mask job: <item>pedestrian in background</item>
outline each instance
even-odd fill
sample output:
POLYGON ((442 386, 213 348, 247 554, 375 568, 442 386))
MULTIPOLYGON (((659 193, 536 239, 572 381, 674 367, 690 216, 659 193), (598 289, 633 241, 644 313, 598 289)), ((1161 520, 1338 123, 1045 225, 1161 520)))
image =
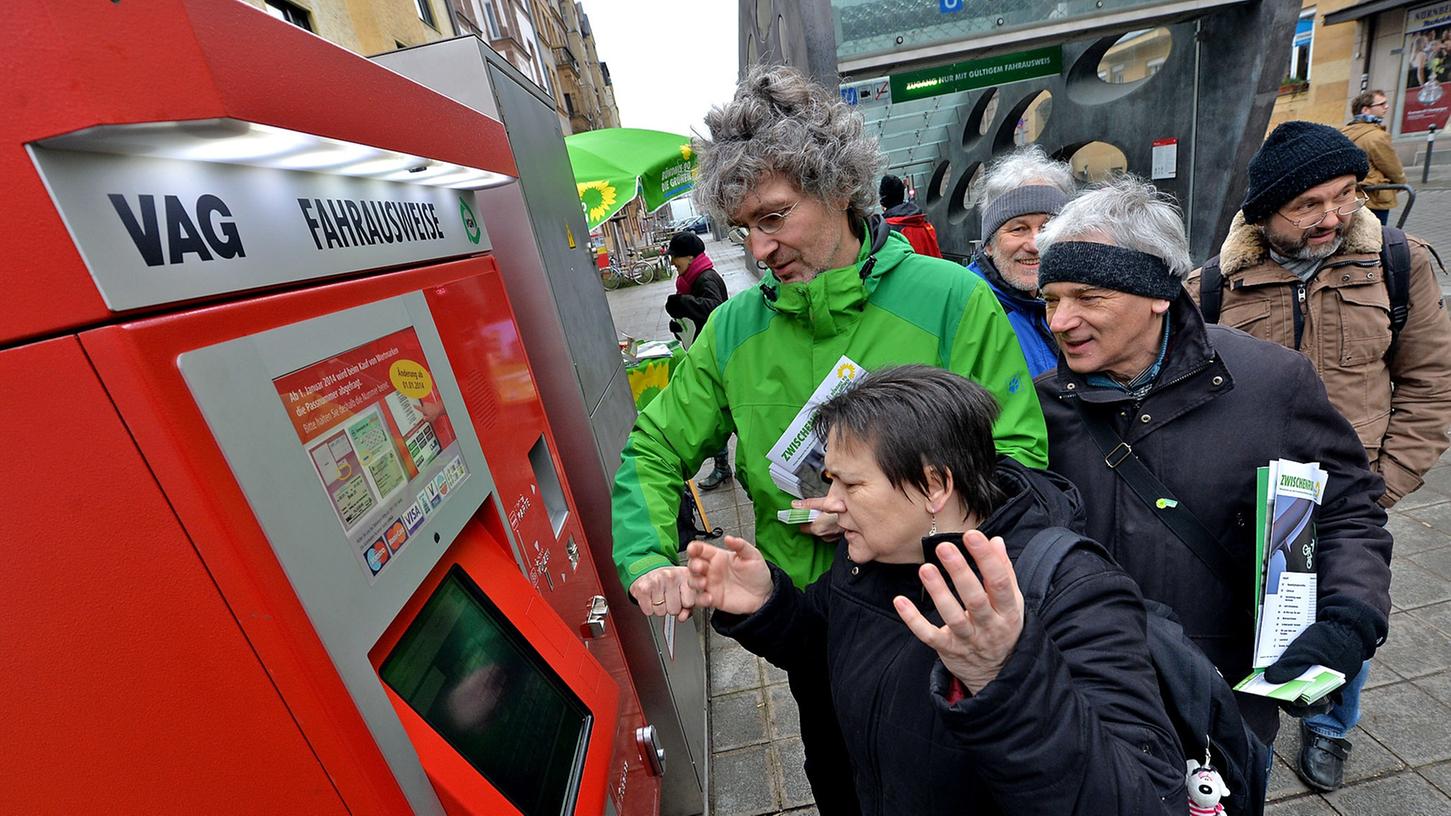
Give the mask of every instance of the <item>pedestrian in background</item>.
POLYGON ((901 178, 891 174, 882 176, 879 187, 879 200, 884 211, 883 216, 891 228, 903 234, 918 254, 942 258, 935 228, 915 202, 906 200, 906 187, 901 178))
MULTIPOLYGON (((671 319, 670 328, 686 349, 690 346, 711 313, 727 299, 727 290, 723 279, 715 269, 700 237, 695 232, 680 232, 672 237, 668 249, 671 262, 677 272, 676 292, 667 298, 665 308, 671 319)), ((727 447, 723 447, 714 454, 714 467, 711 473, 697 483, 700 489, 706 491, 714 490, 732 479, 727 447)))
POLYGON ((1067 163, 1050 160, 1038 144, 1018 149, 994 161, 985 172, 976 197, 981 220, 982 240, 968 268, 988 282, 1012 325, 1033 377, 1057 367, 1057 349, 1048 325, 1038 286, 1039 252, 1035 239, 1045 223, 1057 212, 1077 190, 1071 170, 1067 163))
MULTIPOLYGON (((1363 185, 1406 184, 1407 180, 1401 160, 1393 148, 1384 120, 1389 114, 1389 103, 1386 95, 1381 89, 1361 92, 1352 102, 1353 119, 1339 130, 1367 155, 1369 166, 1363 185)), ((1368 198, 1366 206, 1383 225, 1388 224, 1390 212, 1398 204, 1395 190, 1365 191, 1368 198)))

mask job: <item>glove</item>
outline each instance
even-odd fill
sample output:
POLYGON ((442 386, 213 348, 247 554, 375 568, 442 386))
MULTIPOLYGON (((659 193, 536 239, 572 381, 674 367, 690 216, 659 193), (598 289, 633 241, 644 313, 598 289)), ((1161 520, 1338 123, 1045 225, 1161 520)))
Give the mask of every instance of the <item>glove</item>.
POLYGON ((1325 607, 1321 613, 1321 619, 1309 627, 1291 642, 1279 659, 1264 671, 1264 679, 1272 683, 1281 683, 1293 680, 1314 665, 1322 665, 1340 672, 1348 679, 1357 674, 1363 661, 1371 656, 1384 633, 1384 625, 1377 614, 1362 604, 1350 601, 1325 607))
POLYGON ((665 303, 665 308, 668 314, 673 317, 679 317, 682 310, 683 304, 682 299, 680 294, 676 293, 668 296, 665 303))

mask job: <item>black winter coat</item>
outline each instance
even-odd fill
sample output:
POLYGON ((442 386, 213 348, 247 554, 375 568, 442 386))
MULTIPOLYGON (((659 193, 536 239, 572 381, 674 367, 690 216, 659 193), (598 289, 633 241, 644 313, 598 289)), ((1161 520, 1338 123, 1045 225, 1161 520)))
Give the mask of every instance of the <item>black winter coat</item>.
POLYGON ((709 314, 729 297, 722 277, 712 266, 701 272, 693 282, 689 293, 669 295, 666 302, 666 310, 670 317, 677 319, 684 318, 692 320, 695 324, 697 332, 704 325, 709 314))
MULTIPOLYGON (((1183 814, 1185 805, 1183 754, 1165 713, 1145 643, 1146 616, 1137 587, 1121 570, 1092 553, 1074 551, 1060 565, 1041 610, 1028 608, 1018 643, 998 677, 977 694, 949 704, 951 677, 935 653, 912 634, 891 606, 896 594, 912 598, 930 621, 942 622, 919 580, 917 564, 851 563, 843 542, 830 571, 802 592, 774 565, 775 592, 766 605, 749 617, 715 613, 713 627, 786 671, 815 670, 827 662, 830 689, 864 816, 1011 814, 1183 814)), ((1050 526, 1079 528, 1081 517, 1065 480, 1000 457, 995 477, 1009 497, 980 528, 988 536, 1002 535, 1014 559, 1035 533, 1050 526)))
MULTIPOLYGON (((1147 396, 1142 401, 1113 388, 1095 387, 1069 369, 1061 354, 1057 371, 1036 380, 1049 432, 1050 469, 1071 479, 1080 490, 1087 513, 1087 535, 1104 544, 1121 566, 1137 580, 1145 596, 1172 607, 1191 636, 1232 685, 1250 673, 1254 637, 1252 591, 1254 552, 1256 469, 1276 458, 1319 463, 1328 473, 1327 490, 1317 514, 1319 608, 1322 616, 1331 605, 1350 606, 1374 622, 1378 636, 1384 638, 1389 607, 1391 536, 1384 528, 1386 514, 1376 501, 1384 489, 1381 478, 1369 470, 1364 449, 1351 426, 1332 406, 1310 362, 1301 354, 1219 325, 1206 326, 1186 292, 1170 305, 1171 336, 1163 367, 1147 396), (1226 588, 1105 463, 1103 453, 1087 433, 1078 410, 1103 413, 1146 466, 1214 534, 1242 567, 1243 580, 1226 588)), ((1270 744, 1279 725, 1276 705, 1266 698, 1237 694, 1241 710, 1253 730, 1270 744)))

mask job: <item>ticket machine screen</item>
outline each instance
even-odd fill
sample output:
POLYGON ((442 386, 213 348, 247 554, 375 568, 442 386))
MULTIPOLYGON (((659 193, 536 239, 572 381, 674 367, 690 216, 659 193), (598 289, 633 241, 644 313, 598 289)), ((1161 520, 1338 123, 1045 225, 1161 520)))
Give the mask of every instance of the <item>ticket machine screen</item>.
POLYGON ((381 677, 426 722, 526 816, 572 812, 592 720, 589 711, 508 622, 461 568, 454 566, 440 584, 381 666, 381 677))

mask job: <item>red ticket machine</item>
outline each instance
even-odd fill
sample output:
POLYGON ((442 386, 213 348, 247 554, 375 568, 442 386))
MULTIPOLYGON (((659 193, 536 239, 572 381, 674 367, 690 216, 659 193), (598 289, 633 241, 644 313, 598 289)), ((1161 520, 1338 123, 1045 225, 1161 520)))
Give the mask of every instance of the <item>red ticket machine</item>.
POLYGON ((11 813, 244 813, 655 814, 660 759, 608 620, 597 575, 474 200, 474 191, 516 172, 499 124, 234 0, 68 3, 25 0, 7 20, 26 29, 15 41, 0 130, 0 166, 10 184, 0 210, 12 228, 0 232, 0 284, 8 298, 0 333, 0 370, 15 385, 0 402, 8 458, 0 485, 15 542, 0 603, 2 746, 7 757, 0 811, 11 813))

